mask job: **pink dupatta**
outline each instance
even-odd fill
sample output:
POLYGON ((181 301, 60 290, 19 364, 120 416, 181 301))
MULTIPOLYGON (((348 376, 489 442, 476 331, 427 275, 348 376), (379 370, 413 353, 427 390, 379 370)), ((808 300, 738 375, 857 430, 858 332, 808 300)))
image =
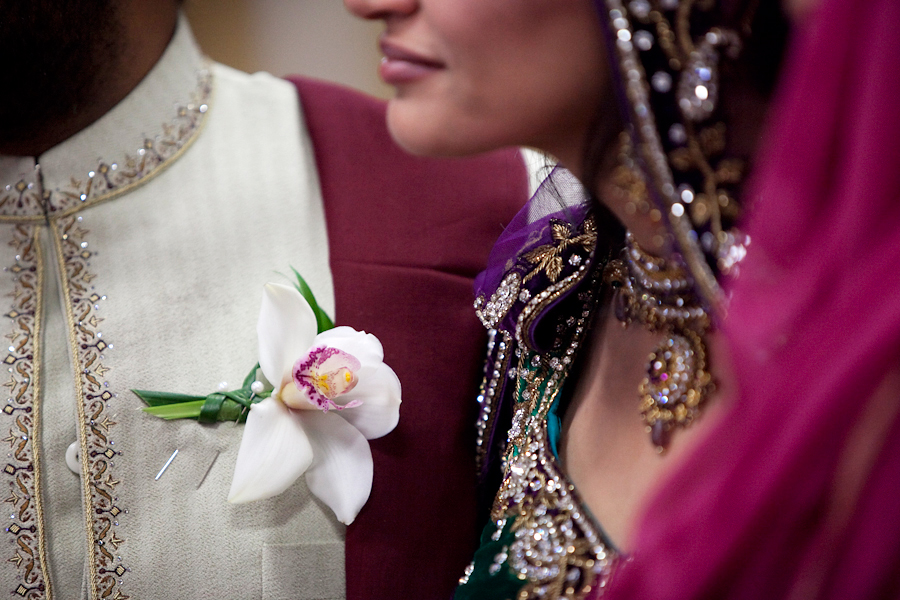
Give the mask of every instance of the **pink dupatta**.
POLYGON ((753 240, 740 277, 732 287, 730 313, 724 325, 740 390, 714 431, 656 494, 639 529, 634 557, 619 570, 604 599, 900 598, 900 274, 900 3, 896 0, 823 0, 796 39, 784 70, 750 194, 752 212, 745 228, 753 240))

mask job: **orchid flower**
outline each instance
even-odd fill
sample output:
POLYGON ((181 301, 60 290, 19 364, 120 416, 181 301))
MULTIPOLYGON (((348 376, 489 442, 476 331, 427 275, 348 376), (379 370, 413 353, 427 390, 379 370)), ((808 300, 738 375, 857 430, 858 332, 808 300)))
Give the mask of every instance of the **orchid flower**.
POLYGON ((375 336, 346 327, 337 327, 318 334, 315 313, 296 289, 281 284, 269 284, 265 287, 258 327, 260 371, 273 387, 271 396, 253 405, 247 417, 228 500, 235 504, 268 498, 283 492, 305 473, 307 485, 312 493, 330 507, 341 522, 350 524, 368 499, 373 479, 373 463, 368 441, 391 432, 398 422, 401 391, 400 382, 392 369, 383 363, 383 348, 375 336))

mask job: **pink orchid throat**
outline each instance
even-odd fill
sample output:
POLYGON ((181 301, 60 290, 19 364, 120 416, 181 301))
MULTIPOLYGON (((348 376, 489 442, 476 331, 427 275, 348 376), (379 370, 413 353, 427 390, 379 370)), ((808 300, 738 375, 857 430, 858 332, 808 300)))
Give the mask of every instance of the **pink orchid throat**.
POLYGON ((352 355, 336 348, 325 346, 311 348, 307 355, 297 361, 292 368, 292 379, 298 390, 306 395, 310 403, 325 412, 331 409, 341 410, 361 405, 362 401, 356 400, 343 404, 336 403, 335 399, 354 389, 358 382, 357 373, 361 367, 359 360, 352 355))

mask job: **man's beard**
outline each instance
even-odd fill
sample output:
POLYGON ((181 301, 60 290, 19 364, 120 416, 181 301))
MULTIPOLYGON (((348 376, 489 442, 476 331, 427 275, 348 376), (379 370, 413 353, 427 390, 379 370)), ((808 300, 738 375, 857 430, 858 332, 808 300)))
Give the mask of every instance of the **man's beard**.
POLYGON ((0 118, 0 143, 28 141, 38 132, 42 132, 82 111, 99 89, 114 77, 121 58, 123 28, 118 13, 118 3, 114 0, 0 0, 0 118))

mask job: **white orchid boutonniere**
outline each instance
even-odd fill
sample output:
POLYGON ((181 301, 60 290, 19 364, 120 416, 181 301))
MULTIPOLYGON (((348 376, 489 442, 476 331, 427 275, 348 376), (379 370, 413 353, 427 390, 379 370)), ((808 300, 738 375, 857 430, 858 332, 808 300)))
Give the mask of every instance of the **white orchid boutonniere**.
MULTIPOLYGON (((323 314, 314 301, 308 302, 296 288, 274 283, 266 285, 257 329, 261 377, 248 377, 241 391, 216 393, 202 399, 182 400, 180 404, 217 402, 220 412, 248 412, 228 500, 238 504, 280 495, 303 474, 311 492, 329 506, 341 522, 350 524, 369 498, 373 477, 373 463, 368 441, 388 434, 398 425, 401 388, 397 375, 383 361, 383 348, 375 336, 343 326, 320 331, 323 314)), ((164 409, 174 403, 159 401, 164 394, 136 391, 151 407, 144 409, 168 419, 164 409)))
POLYGON ((316 317, 301 295, 292 287, 270 283, 265 290, 258 328, 260 364, 263 375, 274 387, 271 396, 251 407, 240 448, 229 498, 229 502, 245 502, 270 497, 282 492, 304 473, 311 492, 331 507, 340 521, 350 524, 368 498, 372 485, 373 465, 368 440, 380 437, 392 431, 398 422, 401 391, 400 383, 392 369, 383 363, 383 348, 375 336, 344 327, 331 329, 317 335, 316 317))

